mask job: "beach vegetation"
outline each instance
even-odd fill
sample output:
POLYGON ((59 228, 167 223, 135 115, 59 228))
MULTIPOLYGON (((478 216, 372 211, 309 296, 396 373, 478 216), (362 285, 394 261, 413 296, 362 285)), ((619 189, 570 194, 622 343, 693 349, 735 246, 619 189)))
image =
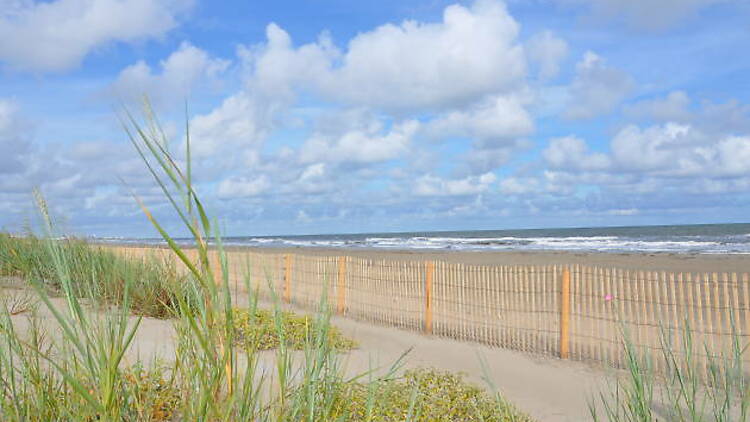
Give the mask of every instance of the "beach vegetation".
POLYGON ((53 253, 61 255, 57 259, 65 263, 65 274, 70 280, 71 293, 81 298, 90 299, 92 303, 116 305, 123 303, 126 278, 133 284, 130 293, 130 311, 138 315, 157 318, 170 318, 178 309, 178 295, 189 303, 189 296, 196 291, 191 279, 178 271, 172 260, 151 254, 138 259, 121 257, 112 250, 75 238, 64 237, 55 241, 55 250, 47 246, 48 240, 29 233, 24 236, 12 236, 7 233, 0 233, 0 276, 18 278, 39 285, 53 295, 62 294, 64 286, 58 276, 53 253))
POLYGON ((609 386, 590 401, 589 408, 593 421, 620 422, 650 422, 663 421, 686 422, 746 422, 750 413, 750 378, 744 361, 747 345, 737 330, 735 324, 731 324, 731 345, 725 350, 696 342, 689 323, 685 321, 684 326, 679 332, 679 345, 673 342, 674 330, 661 329, 661 366, 666 369, 655 371, 655 362, 636 346, 626 327, 622 326, 622 338, 626 358, 625 373, 613 373, 609 386), (696 357, 698 353, 708 356, 708 365, 703 365, 696 357))

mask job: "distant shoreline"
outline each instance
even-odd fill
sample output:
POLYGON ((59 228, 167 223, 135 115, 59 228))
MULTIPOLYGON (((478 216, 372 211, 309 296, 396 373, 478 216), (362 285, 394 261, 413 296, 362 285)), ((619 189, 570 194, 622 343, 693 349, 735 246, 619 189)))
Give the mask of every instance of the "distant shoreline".
MULTIPOLYGON (((377 260, 398 260, 402 261, 431 260, 470 265, 581 265, 649 271, 690 272, 750 272, 750 254, 738 254, 734 253, 714 254, 659 252, 642 252, 550 251, 539 250, 531 251, 486 251, 356 248, 294 247, 258 247, 233 245, 224 248, 229 251, 239 251, 248 250, 256 253, 283 254, 293 254, 313 256, 349 256, 377 260)), ((125 243, 107 242, 104 246, 119 247, 139 247, 166 248, 166 245, 156 245, 144 243, 125 243)))

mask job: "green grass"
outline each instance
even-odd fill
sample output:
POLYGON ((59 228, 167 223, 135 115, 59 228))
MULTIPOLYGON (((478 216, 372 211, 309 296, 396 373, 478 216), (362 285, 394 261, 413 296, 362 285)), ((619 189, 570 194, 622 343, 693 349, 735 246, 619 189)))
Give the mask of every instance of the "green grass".
POLYGON ((614 377, 610 386, 590 401, 590 413, 594 421, 623 422, 653 422, 660 421, 683 422, 746 422, 750 413, 750 375, 744 365, 743 359, 748 345, 743 343, 735 325, 731 323, 732 343, 730 350, 716 350, 705 344, 695 344, 687 320, 681 332, 681 344, 675 345, 670 340, 674 335, 662 328, 660 360, 666 371, 656 372, 652 361, 635 346, 627 330, 623 327, 623 344, 626 354, 626 372, 614 377), (698 353, 710 356, 708 368, 704 368, 697 358, 698 353))
POLYGON ((65 262, 65 274, 70 278, 72 293, 80 297, 93 299, 96 303, 109 304, 121 304, 124 299, 124 280, 128 279, 133 284, 129 299, 131 312, 140 315, 158 318, 171 318, 177 309, 178 296, 188 297, 195 290, 189 277, 178 272, 174 264, 169 260, 150 256, 139 260, 127 259, 108 250, 75 238, 68 238, 56 241, 56 247, 54 251, 47 246, 48 240, 29 234, 23 237, 13 237, 6 233, 0 233, 0 276, 19 277, 27 281, 38 283, 53 294, 62 294, 63 285, 56 271, 54 253, 60 254, 59 258, 65 262))

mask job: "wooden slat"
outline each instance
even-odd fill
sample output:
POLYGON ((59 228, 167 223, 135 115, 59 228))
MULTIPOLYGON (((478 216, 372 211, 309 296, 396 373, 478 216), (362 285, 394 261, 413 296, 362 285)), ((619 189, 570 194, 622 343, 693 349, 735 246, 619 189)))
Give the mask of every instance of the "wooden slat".
POLYGON ((345 314, 346 310, 346 291, 347 287, 346 280, 346 257, 341 255, 338 259, 338 279, 337 288, 338 292, 337 297, 337 313, 341 315, 345 314))
POLYGON ((707 272, 706 277, 706 281, 710 286, 709 290, 710 292, 709 307, 708 312, 711 325, 708 330, 709 344, 709 349, 713 355, 718 352, 719 346, 717 333, 721 325, 721 313, 719 301, 719 276, 716 272, 711 274, 711 281, 709 282, 709 275, 707 272))
POLYGON ((561 280, 560 305, 560 359, 568 359, 570 352, 569 348, 570 332, 570 271, 568 267, 564 267, 561 280))
POLYGON ((433 312, 432 295, 434 271, 434 262, 428 261, 426 264, 425 289, 425 325, 424 330, 426 334, 432 334, 433 326, 433 312))

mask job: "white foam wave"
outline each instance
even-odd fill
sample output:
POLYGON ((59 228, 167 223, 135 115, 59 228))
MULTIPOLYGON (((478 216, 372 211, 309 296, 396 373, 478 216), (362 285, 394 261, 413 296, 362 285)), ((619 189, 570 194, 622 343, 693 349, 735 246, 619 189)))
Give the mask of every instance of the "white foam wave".
MULTIPOLYGON (((657 252, 721 254, 726 253, 750 253, 750 243, 745 236, 737 236, 730 238, 708 238, 697 236, 687 236, 667 238, 646 238, 607 236, 527 237, 469 237, 447 236, 394 236, 361 237, 351 236, 311 237, 262 237, 225 239, 224 244, 231 246, 274 247, 359 248, 446 250, 545 250, 621 252, 639 252, 646 253, 657 252)), ((156 240, 110 239, 98 240, 100 241, 120 243, 162 243, 156 240)))

